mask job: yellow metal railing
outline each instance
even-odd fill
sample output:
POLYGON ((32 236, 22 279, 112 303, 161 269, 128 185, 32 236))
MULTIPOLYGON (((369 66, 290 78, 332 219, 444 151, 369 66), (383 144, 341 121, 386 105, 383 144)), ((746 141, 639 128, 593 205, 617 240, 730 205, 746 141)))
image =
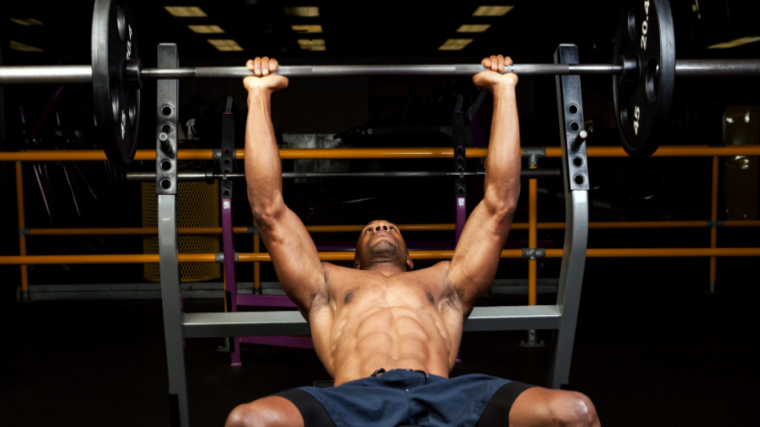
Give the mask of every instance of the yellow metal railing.
MULTIPOLYGON (((441 147, 443 148, 345 148, 323 149, 280 149, 280 155, 282 159, 372 159, 427 158, 453 158, 454 148, 441 147)), ((720 147, 698 146, 661 146, 651 157, 690 157, 735 156, 739 155, 752 156, 760 156, 760 145, 734 145, 720 147)), ((105 152, 94 150, 37 150, 22 152, 0 152, 0 161, 106 161, 105 152)), ((587 157, 629 157, 621 147, 587 147, 587 157)), ((212 160, 214 150, 206 149, 178 150, 177 156, 179 160, 212 160)), ((466 148, 466 158, 482 158, 487 156, 487 148, 466 148)), ((137 150, 135 160, 155 160, 155 150, 137 150)), ((561 158, 561 147, 546 147, 546 158, 561 158)), ((244 149, 238 149, 235 154, 237 159, 244 159, 244 149)))
MULTIPOLYGON (((674 146, 660 147, 652 157, 712 157, 712 174, 710 220, 676 221, 642 221, 590 222, 589 229, 703 228, 710 227, 710 248, 587 248, 587 257, 708 257, 710 261, 710 284, 714 283, 717 276, 716 257, 760 257, 760 248, 717 248, 717 238, 719 157, 743 155, 752 156, 760 155, 760 146, 742 146, 720 147, 696 146, 674 146)), ((16 186, 19 229, 26 232, 19 234, 19 256, 0 256, 0 265, 20 265, 22 291, 28 291, 28 264, 126 264, 159 263, 159 254, 69 255, 27 255, 26 236, 101 235, 157 235, 157 228, 145 227, 103 228, 25 228, 22 161, 101 161, 107 159, 102 151, 88 150, 0 152, 0 161, 16 161, 16 186)), ((436 158, 453 157, 453 148, 369 148, 365 149, 281 149, 280 156, 284 159, 317 158, 436 158)), ((529 179, 529 206, 528 223, 513 223, 512 230, 528 230, 528 247, 534 250, 537 245, 537 230, 562 230, 566 225, 561 222, 537 223, 537 179, 529 179)), ((260 252, 260 237, 253 234, 253 253, 239 253, 239 261, 254 263, 254 288, 260 288, 260 262, 270 262, 269 254, 260 252)), ((455 224, 399 224, 400 231, 455 231, 455 224)), ((333 225, 329 226, 306 226, 310 233, 359 232, 364 225, 333 225)), ((537 298, 537 260, 528 260, 529 305, 535 305, 537 298)), ((587 147, 587 157, 628 157, 621 147, 587 147)), ((416 260, 450 259, 454 251, 411 251, 410 256, 416 260)), ((213 150, 180 150, 177 157, 182 160, 212 160, 213 150)), ((216 262, 216 254, 179 254, 179 262, 216 262)), ((320 252, 320 259, 324 261, 352 261, 353 252, 320 252)), ((221 234, 221 227, 178 228, 179 234, 221 234)), ((760 227, 760 220, 727 220, 722 222, 721 227, 760 227)), ((155 160, 155 150, 137 150, 136 160, 155 160)), ((502 250, 501 258, 523 258, 522 249, 502 250)), ((485 157, 488 149, 468 148, 466 155, 471 158, 485 157)), ((563 249, 546 249, 546 258, 561 258, 563 249)), ((546 148, 546 157, 561 157, 561 149, 557 147, 546 148)), ((249 227, 233 227, 233 234, 249 234, 249 227)), ((237 158, 243 159, 243 150, 236 150, 237 158)))

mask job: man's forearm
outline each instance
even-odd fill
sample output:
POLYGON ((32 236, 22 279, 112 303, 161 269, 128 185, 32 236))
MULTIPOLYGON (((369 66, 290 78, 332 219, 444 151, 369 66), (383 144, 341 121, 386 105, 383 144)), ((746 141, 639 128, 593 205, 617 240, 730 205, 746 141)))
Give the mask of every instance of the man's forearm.
POLYGON ((519 125, 515 89, 513 85, 500 85, 493 89, 493 118, 491 126, 491 133, 486 162, 485 197, 487 201, 509 209, 514 209, 519 196, 520 186, 521 155, 519 125))
POLYGON ((260 219, 282 204, 282 188, 281 163, 271 118, 271 91, 263 90, 249 90, 248 99, 248 113, 246 125, 245 144, 245 171, 249 201, 255 217, 260 219))

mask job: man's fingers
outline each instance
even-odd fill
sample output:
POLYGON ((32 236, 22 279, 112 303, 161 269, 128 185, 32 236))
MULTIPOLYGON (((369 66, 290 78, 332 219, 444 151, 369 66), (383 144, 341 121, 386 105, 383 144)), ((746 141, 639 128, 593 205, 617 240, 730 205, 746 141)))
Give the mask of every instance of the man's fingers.
POLYGON ((275 58, 271 58, 264 56, 266 57, 257 57, 254 59, 250 59, 246 62, 246 66, 254 75, 259 77, 268 75, 275 71, 279 66, 279 62, 275 58))
POLYGON ((484 67, 493 71, 501 72, 503 73, 507 68, 513 64, 512 58, 508 56, 498 55, 492 55, 485 58, 480 62, 484 67))
POLYGON ((270 58, 266 56, 262 58, 261 67, 261 71, 263 76, 264 75, 265 76, 269 74, 269 64, 270 58))

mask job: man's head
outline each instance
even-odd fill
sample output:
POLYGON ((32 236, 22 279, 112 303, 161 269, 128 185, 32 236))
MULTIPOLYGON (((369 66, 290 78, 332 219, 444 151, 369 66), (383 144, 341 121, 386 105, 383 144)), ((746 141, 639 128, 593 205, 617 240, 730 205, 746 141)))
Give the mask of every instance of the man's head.
POLYGON ((406 244, 397 226, 394 224, 384 220, 374 220, 369 223, 361 230, 356 247, 354 267, 360 269, 368 269, 373 265, 380 263, 391 263, 397 266, 401 269, 411 270, 413 267, 413 263, 408 253, 406 244))

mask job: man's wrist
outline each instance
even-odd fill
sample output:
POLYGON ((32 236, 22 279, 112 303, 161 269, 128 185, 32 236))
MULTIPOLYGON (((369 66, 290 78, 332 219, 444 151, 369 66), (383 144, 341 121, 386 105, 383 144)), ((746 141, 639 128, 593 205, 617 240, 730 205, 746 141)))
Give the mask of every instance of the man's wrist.
POLYGON ((267 88, 261 87, 255 87, 248 90, 248 104, 256 103, 261 102, 268 102, 271 96, 272 91, 267 88))
POLYGON ((514 95, 516 86, 516 83, 510 82, 502 81, 492 86, 492 95, 514 95))

